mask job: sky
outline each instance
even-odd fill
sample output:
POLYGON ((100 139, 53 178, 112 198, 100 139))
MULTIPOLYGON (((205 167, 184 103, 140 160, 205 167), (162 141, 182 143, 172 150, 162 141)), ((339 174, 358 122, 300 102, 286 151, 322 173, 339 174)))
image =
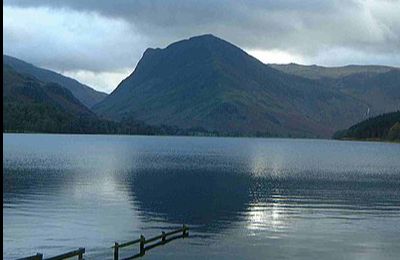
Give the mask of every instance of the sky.
POLYGON ((400 0, 245 0, 206 0, 200 1, 186 0, 9 0, 3 0, 3 53, 19 58, 35 65, 53 70, 74 78, 98 90, 110 93, 125 78, 131 74, 146 48, 163 48, 173 42, 198 35, 211 33, 238 46, 265 63, 296 63, 309 65, 340 66, 351 64, 370 64, 400 66, 400 0))

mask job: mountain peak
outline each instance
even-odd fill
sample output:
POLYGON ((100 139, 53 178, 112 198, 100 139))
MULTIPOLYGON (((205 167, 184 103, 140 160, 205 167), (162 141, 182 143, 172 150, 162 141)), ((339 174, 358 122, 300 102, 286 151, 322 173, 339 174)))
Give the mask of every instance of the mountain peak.
POLYGON ((189 40, 204 39, 215 39, 222 40, 222 39, 214 35, 209 33, 210 34, 204 34, 190 37, 189 40))
POLYGON ((217 37, 212 34, 204 34, 202 35, 192 36, 192 37, 171 43, 167 47, 163 48, 147 48, 143 54, 144 55, 142 56, 147 58, 162 51, 168 50, 176 48, 190 48, 194 47, 205 46, 214 45, 213 42, 215 43, 217 42, 224 43, 228 45, 232 45, 230 43, 225 41, 222 39, 217 37))
POLYGON ((164 49, 170 49, 179 46, 183 46, 187 48, 194 47, 201 47, 199 46, 205 47, 226 46, 233 46, 237 48, 239 48, 238 47, 212 34, 202 34, 204 35, 200 35, 189 37, 191 38, 181 40, 170 44, 164 49))

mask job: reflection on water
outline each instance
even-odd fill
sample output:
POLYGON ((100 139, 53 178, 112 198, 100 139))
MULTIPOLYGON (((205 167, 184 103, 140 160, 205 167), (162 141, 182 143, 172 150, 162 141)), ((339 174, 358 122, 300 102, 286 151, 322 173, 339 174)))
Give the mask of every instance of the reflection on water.
POLYGON ((371 259, 396 259, 400 251, 400 145, 394 144, 305 140, 225 138, 160 137, 52 135, 3 135, 3 247, 3 258, 11 259, 41 252, 48 256, 85 246, 88 259, 112 259, 111 245, 116 241, 124 241, 136 238, 141 234, 148 236, 159 234, 162 229, 173 228, 186 222, 191 228, 191 238, 171 243, 146 255, 150 259, 201 259, 206 258, 277 259, 309 258, 340 259, 366 258, 371 259))

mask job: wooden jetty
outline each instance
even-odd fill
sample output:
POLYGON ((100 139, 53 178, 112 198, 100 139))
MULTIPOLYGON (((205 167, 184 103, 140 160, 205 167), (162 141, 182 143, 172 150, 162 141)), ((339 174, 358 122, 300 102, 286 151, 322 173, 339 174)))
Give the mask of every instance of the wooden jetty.
MULTIPOLYGON (((117 242, 114 243, 114 246, 112 246, 114 253, 114 260, 119 260, 119 253, 120 249, 137 244, 139 244, 139 252, 132 256, 125 258, 120 260, 126 260, 133 259, 144 256, 146 252, 152 249, 170 242, 176 239, 188 237, 189 233, 188 231, 189 229, 185 224, 181 228, 168 232, 163 231, 160 235, 147 239, 142 235, 138 239, 130 241, 120 244, 117 242)), ((59 255, 47 258, 43 258, 43 254, 39 253, 35 255, 22 258, 16 260, 62 260, 74 257, 78 257, 78 260, 84 260, 83 256, 85 252, 85 248, 81 248, 59 255)))

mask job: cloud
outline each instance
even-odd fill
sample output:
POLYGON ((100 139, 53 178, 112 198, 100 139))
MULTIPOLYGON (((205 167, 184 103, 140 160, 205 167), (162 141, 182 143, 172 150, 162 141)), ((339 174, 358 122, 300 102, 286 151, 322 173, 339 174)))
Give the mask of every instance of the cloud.
POLYGON ((164 45, 174 40, 198 34, 213 33, 235 42, 245 48, 267 49, 280 47, 295 49, 306 53, 315 51, 315 47, 331 45, 339 45, 356 47, 373 45, 379 49, 376 43, 393 46, 398 46, 400 27, 399 20, 400 4, 398 0, 296 0, 232 1, 227 0, 217 1, 210 0, 198 1, 190 0, 182 1, 144 0, 128 1, 88 0, 84 1, 76 0, 63 1, 57 0, 15 0, 4 2, 12 5, 33 7, 44 6, 55 8, 67 8, 82 12, 95 12, 100 15, 114 19, 122 19, 136 28, 141 35, 145 35, 152 39, 154 43, 164 45))
POLYGON ((400 64, 395 61, 400 61, 400 53, 394 53, 391 55, 387 55, 384 53, 366 53, 362 51, 350 49, 342 48, 333 48, 319 53, 311 59, 305 59, 303 63, 308 64, 323 64, 327 66, 341 66, 344 64, 354 64, 371 65, 382 64, 398 66, 400 64))
POLYGON ((132 68, 128 68, 120 71, 108 72, 96 72, 85 70, 60 71, 62 74, 75 79, 81 82, 86 83, 90 82, 91 86, 96 86, 97 89, 101 89, 102 91, 107 93, 111 93, 120 82, 132 73, 132 68))
POLYGON ((4 0, 4 47, 2 51, 34 63, 64 71, 89 71, 95 73, 110 73, 127 69, 133 70, 146 47, 164 47, 172 42, 200 34, 211 33, 233 43, 250 52, 265 63, 287 63, 292 57, 294 62, 304 62, 308 64, 333 65, 342 65, 358 63, 380 64, 400 66, 400 0, 394 0, 270 0, 239 1, 227 0, 215 1, 173 0, 169 1, 159 0, 116 0, 112 1, 106 0, 4 0))
POLYGON ((293 54, 292 53, 274 49, 270 50, 269 50, 248 49, 250 50, 245 50, 246 52, 256 58, 265 63, 293 63, 304 64, 305 62, 304 58, 301 56, 293 54))
POLYGON ((32 8, 18 8, 5 6, 4 10, 3 27, 3 52, 41 66, 59 70, 88 70, 96 72, 101 72, 118 70, 128 67, 134 67, 146 47, 146 38, 136 33, 132 27, 122 20, 105 18, 95 13, 85 13, 74 11, 68 11, 64 9, 32 8))

